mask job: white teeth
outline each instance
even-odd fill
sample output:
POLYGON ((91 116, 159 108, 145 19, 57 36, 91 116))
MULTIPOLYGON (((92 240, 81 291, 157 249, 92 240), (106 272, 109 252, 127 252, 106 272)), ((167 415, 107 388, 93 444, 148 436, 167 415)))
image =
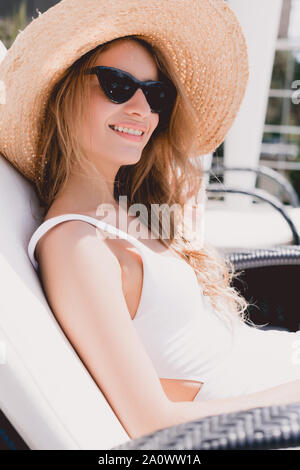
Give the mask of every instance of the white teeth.
POLYGON ((129 128, 124 128, 116 126, 112 126, 113 128, 114 129, 119 131, 122 132, 134 135, 139 135, 139 136, 143 134, 143 133, 144 132, 133 129, 129 128))

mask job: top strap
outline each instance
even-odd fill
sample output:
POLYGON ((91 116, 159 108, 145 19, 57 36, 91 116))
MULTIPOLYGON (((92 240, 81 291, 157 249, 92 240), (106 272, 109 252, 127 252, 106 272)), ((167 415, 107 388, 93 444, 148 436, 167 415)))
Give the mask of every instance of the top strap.
POLYGON ((51 218, 43 222, 36 230, 33 234, 29 242, 28 247, 28 255, 33 265, 36 270, 38 269, 38 264, 34 255, 36 245, 41 237, 49 230, 56 225, 64 221, 69 220, 80 220, 85 221, 110 233, 114 235, 117 235, 121 238, 125 239, 131 243, 135 246, 140 250, 145 250, 149 252, 154 253, 146 245, 141 242, 131 235, 120 229, 112 225, 97 219, 93 217, 80 214, 75 214, 71 213, 69 214, 65 214, 51 218))

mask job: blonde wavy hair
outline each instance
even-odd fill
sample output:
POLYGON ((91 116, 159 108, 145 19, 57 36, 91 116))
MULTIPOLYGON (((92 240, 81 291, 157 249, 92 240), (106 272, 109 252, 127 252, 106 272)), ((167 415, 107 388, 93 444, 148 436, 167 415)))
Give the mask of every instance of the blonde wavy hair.
POLYGON ((45 114, 40 123, 38 150, 39 157, 35 167, 35 187, 41 206, 46 213, 58 194, 64 187, 69 177, 72 167, 76 161, 85 172, 86 165, 92 166, 81 150, 75 129, 80 129, 80 121, 86 105, 89 101, 89 89, 86 85, 87 76, 84 71, 96 64, 98 56, 118 41, 133 40, 144 46, 152 55, 156 62, 159 71, 172 80, 177 89, 177 96, 172 114, 167 128, 160 129, 160 123, 143 150, 140 160, 136 164, 121 166, 116 176, 114 184, 114 197, 117 202, 120 196, 126 196, 129 206, 136 204, 143 204, 151 214, 151 222, 157 221, 150 226, 148 220, 142 220, 143 213, 140 218, 164 245, 174 251, 192 267, 203 290, 204 295, 208 296, 213 307, 223 320, 232 325, 234 321, 246 322, 248 303, 231 284, 232 279, 238 276, 234 269, 234 265, 209 243, 196 238, 189 228, 184 217, 184 208, 195 196, 195 208, 202 207, 205 202, 205 181, 202 165, 195 148, 197 128, 197 117, 184 89, 173 70, 173 64, 155 46, 151 46, 142 36, 131 35, 113 40, 99 46, 85 54, 72 65, 54 87, 47 104, 45 114), (168 238, 164 236, 166 224, 169 228, 168 238), (160 219, 161 207, 167 208, 160 219), (169 207, 172 207, 174 218, 170 217, 169 207), (163 223, 168 217, 168 224, 163 223))

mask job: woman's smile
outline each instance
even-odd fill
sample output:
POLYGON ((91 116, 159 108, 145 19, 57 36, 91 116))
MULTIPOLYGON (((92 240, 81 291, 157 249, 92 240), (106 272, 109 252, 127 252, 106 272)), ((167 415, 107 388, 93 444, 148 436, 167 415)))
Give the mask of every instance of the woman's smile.
POLYGON ((109 126, 109 127, 112 131, 113 132, 118 135, 126 139, 137 142, 142 142, 143 140, 143 135, 135 135, 127 133, 126 133, 116 130, 109 126))

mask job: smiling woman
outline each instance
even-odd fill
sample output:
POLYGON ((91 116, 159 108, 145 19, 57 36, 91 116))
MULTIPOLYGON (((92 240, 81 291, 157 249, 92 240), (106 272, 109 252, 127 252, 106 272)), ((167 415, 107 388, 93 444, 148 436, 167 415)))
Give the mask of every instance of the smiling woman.
MULTIPOLYGON (((113 183, 117 172, 121 165, 127 165, 136 164, 141 157, 142 152, 159 121, 159 114, 153 112, 141 88, 128 94, 128 79, 123 78, 120 85, 120 79, 111 73, 107 73, 107 69, 97 69, 97 73, 90 75, 91 87, 89 88, 90 94, 86 103, 84 119, 81 124, 82 138, 85 155, 90 155, 93 162, 99 173, 105 175, 108 181, 113 183), (125 121, 134 125, 144 127, 146 131, 143 137, 131 140, 138 142, 142 145, 125 145, 124 139, 129 140, 128 136, 108 129, 111 124, 121 126, 125 121), (114 134, 124 138, 115 137, 114 134)), ((108 67, 118 64, 118 68, 127 72, 133 72, 140 77, 144 75, 156 78, 157 70, 155 62, 149 52, 135 41, 125 40, 112 45, 107 49, 101 51, 95 65, 108 67)), ((106 202, 113 202, 113 193, 104 196, 106 202)), ((97 200, 99 204, 99 196, 96 195, 97 200)), ((95 208, 98 203, 94 203, 95 208)))
MULTIPOLYGON (((128 39, 115 41, 108 47, 102 48, 94 67, 89 67, 85 73, 90 75, 90 84, 83 122, 80 127, 81 144, 84 156, 88 156, 100 175, 105 175, 106 181, 114 181, 116 172, 122 164, 133 164, 142 156, 142 150, 147 144, 159 122, 159 111, 167 114, 166 106, 170 110, 170 100, 174 92, 169 83, 156 80, 159 76, 155 60, 141 42, 128 39), (100 81, 97 74, 89 74, 89 70, 104 66, 118 65, 121 75, 126 77, 125 82, 113 75, 100 76, 100 81), (134 84, 128 82, 128 72, 132 77, 136 76, 140 79, 149 79, 144 84, 149 83, 149 89, 135 89, 134 84), (124 133, 131 129, 144 128, 143 136, 135 136, 124 133), (142 146, 129 143, 128 147, 124 141, 141 142, 142 146), (107 128, 118 128, 110 133, 107 128), (135 57, 136 62, 131 61, 131 57, 135 57), (117 106, 123 102, 123 107, 117 106)), ((102 201, 109 202, 116 206, 110 185, 104 193, 102 185, 92 186, 90 180, 84 176, 80 177, 73 171, 63 190, 61 189, 47 213, 45 221, 65 213, 79 213, 94 215, 85 208, 97 207, 97 202, 102 201)), ((143 277, 142 259, 137 251, 124 250, 124 243, 109 244, 122 269, 122 289, 131 318, 134 319, 141 296, 143 277)), ((161 376, 159 379, 166 395, 173 401, 192 401, 201 386, 202 381, 179 380, 161 376)), ((45 266, 45 246, 49 249, 48 242, 49 236, 44 236, 35 249, 41 266, 45 266)), ((160 240, 151 240, 148 246, 155 252, 163 252, 163 246, 160 240)), ((50 299, 51 286, 47 283, 48 276, 43 268, 44 287, 50 299)), ((151 233, 144 231, 144 239, 151 239, 151 233)), ((167 254, 169 249, 164 248, 167 254)))
POLYGON ((117 199, 126 194, 131 207, 138 203, 144 205, 146 211, 138 217, 149 229, 149 234, 158 239, 153 241, 154 246, 164 246, 168 249, 172 248, 195 269, 198 277, 216 307, 220 302, 221 314, 231 322, 231 317, 246 310, 247 303, 230 285, 230 274, 225 262, 213 247, 207 246, 200 251, 198 246, 178 236, 183 221, 181 213, 192 194, 204 196, 203 169, 192 164, 190 159, 195 147, 196 126, 197 118, 184 88, 176 76, 171 63, 160 50, 139 37, 127 36, 99 46, 78 59, 54 87, 46 107, 47 112, 40 124, 38 148, 39 159, 35 161, 35 179, 39 198, 49 217, 66 212, 80 213, 95 216, 97 206, 109 203, 117 215, 121 209, 117 199), (136 138, 109 128, 114 125, 127 130, 130 125, 146 129, 144 135, 136 138), (163 204, 171 208, 177 207, 177 228, 166 213, 161 223, 159 213, 163 204), (150 81, 155 90, 150 95, 150 90, 138 88, 128 81, 128 74, 140 81, 150 81), (122 71, 124 81, 112 74, 103 75, 97 67, 108 67, 122 71), (226 305, 228 301, 232 312, 228 314, 226 305), (170 229, 168 234, 164 232, 170 221, 170 229), (61 159, 61 147, 66 157, 61 159), (97 68, 98 73, 89 73, 97 68), (177 174, 182 174, 185 178, 179 178, 177 174))
MULTIPOLYGON (((237 113, 244 94, 248 76, 247 49, 239 23, 225 1, 164 0, 138 3, 134 0, 108 2, 100 0, 63 0, 24 30, 0 66, 0 74, 7 86, 7 107, 0 111, 0 149, 34 185, 43 210, 44 221, 33 233, 28 246, 29 257, 38 274, 51 309, 74 348, 131 438, 174 424, 221 412, 238 410, 268 402, 266 395, 255 392, 298 378, 300 371, 288 363, 289 346, 294 336, 268 336, 274 357, 279 343, 285 352, 280 366, 270 376, 264 372, 273 365, 269 356, 255 361, 256 369, 251 367, 252 345, 257 343, 261 347, 267 335, 245 322, 246 301, 230 284, 233 274, 221 255, 209 245, 200 243, 185 226, 183 211, 192 194, 204 205, 203 171, 190 158, 210 152, 223 140, 237 113), (139 220, 134 216, 128 231, 120 229, 120 215, 128 221, 141 209, 139 220), (124 196, 129 203, 129 211, 119 201, 124 196), (141 229, 136 237, 130 230, 138 225, 141 229), (140 136, 133 135, 137 129, 145 132, 140 136), (102 221, 106 209, 107 221, 102 221)), ((286 402, 285 388, 270 390, 270 402, 286 402)), ((295 382, 294 398, 299 391, 299 382, 295 382)))

